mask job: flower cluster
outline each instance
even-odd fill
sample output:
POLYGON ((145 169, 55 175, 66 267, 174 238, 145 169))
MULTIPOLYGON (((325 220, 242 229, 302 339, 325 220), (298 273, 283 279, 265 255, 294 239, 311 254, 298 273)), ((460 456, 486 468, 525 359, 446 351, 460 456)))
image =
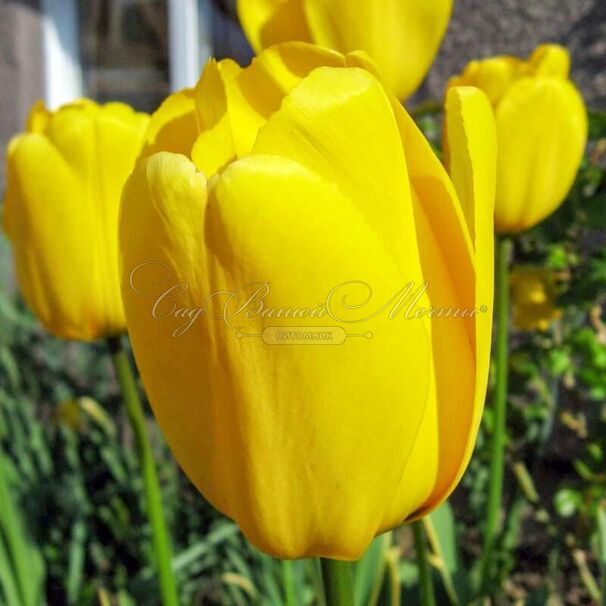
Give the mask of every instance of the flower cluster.
MULTIPOLYGON (((376 534, 426 515, 448 497, 461 478, 472 453, 486 395, 492 332, 494 233, 516 233, 538 224, 560 205, 572 185, 587 138, 587 116, 581 96, 568 78, 569 58, 563 47, 542 45, 527 60, 502 56, 473 62, 449 82, 444 101, 445 167, 400 101, 414 93, 435 57, 449 20, 452 1, 239 0, 239 18, 258 56, 245 68, 228 59, 208 62, 196 87, 172 93, 150 117, 117 102, 101 106, 83 99, 52 111, 39 104, 32 109, 27 127, 8 147, 4 225, 13 245, 18 280, 26 300, 49 331, 66 339, 96 340, 128 331, 139 370, 157 420, 179 464, 211 504, 237 522, 253 545, 281 558, 322 557, 349 560, 360 558, 376 534), (271 284, 270 308, 283 309, 295 301, 315 308, 335 286, 356 281, 372 286, 373 300, 388 301, 407 284, 427 284, 417 304, 424 309, 484 310, 489 313, 455 314, 445 320, 425 313, 411 322, 393 322, 379 309, 351 326, 342 323, 338 346, 301 337, 279 347, 254 338, 270 326, 279 335, 335 335, 333 316, 303 317, 246 313, 246 331, 212 317, 183 326, 187 309, 248 284, 271 284), (150 307, 159 299, 165 307, 161 322, 150 307), (171 292, 165 269, 177 285, 187 285, 171 292)), ((549 284, 539 271, 513 275, 516 325, 544 328, 556 314, 549 284)), ((356 292, 338 301, 347 309, 369 308, 370 299, 356 292)))

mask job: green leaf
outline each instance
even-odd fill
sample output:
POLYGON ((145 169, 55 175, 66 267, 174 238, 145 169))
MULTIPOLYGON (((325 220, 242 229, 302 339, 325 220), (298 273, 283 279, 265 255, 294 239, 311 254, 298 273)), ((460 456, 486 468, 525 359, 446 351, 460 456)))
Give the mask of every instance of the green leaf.
POLYGON ((387 554, 391 541, 391 533, 385 533, 374 540, 365 554, 362 559, 357 562, 354 569, 354 600, 357 605, 366 606, 376 603, 382 584, 385 571, 387 554))
POLYGON ((401 602, 402 585, 398 567, 399 553, 396 547, 388 550, 387 556, 386 567, 380 592, 377 602, 377 606, 399 606, 401 602))
POLYGON ((0 601, 3 604, 13 604, 16 606, 22 606, 23 603, 20 596, 20 589, 18 584, 18 580, 12 568, 12 564, 9 557, 8 549, 3 540, 0 540, 0 598, 4 597, 5 602, 0 601))
POLYGON ((464 604, 470 592, 469 581, 465 572, 460 565, 454 515, 450 503, 446 502, 424 519, 425 529, 434 555, 433 562, 439 572, 451 604, 464 604))
POLYGON ((16 504, 11 495, 8 480, 9 474, 12 469, 10 462, 0 450, 0 513, 0 542, 2 546, 0 557, 0 562, 4 571, 0 578, 3 588, 7 595, 12 595, 17 591, 19 598, 14 602, 15 606, 38 606, 44 602, 42 598, 45 575, 44 564, 41 553, 27 532, 27 527, 16 504))

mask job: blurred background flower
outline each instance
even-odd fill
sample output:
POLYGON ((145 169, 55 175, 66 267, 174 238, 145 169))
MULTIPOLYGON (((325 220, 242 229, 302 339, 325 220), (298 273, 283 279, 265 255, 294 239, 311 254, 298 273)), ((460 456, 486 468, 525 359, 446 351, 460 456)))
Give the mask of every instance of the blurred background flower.
POLYGON ((16 265, 16 276, 25 299, 48 330, 59 337, 89 341, 125 332, 126 326, 119 288, 117 226, 121 192, 141 150, 149 116, 121 103, 99 104, 83 99, 62 106, 56 111, 48 111, 41 101, 32 108, 27 125, 27 131, 9 141, 7 156, 7 180, 3 211, 4 228, 11 241, 16 265))
POLYGON ((542 268, 517 266, 512 268, 510 276, 510 282, 512 305, 512 319, 515 327, 521 330, 531 330, 536 329, 544 331, 548 330, 552 321, 561 316, 561 311, 556 306, 556 283, 554 273, 542 268))

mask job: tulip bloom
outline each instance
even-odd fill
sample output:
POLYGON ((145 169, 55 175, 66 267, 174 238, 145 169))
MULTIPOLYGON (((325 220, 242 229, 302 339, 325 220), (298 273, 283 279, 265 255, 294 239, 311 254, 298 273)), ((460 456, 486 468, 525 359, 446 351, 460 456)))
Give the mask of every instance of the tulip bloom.
POLYGON ((4 224, 13 246, 17 279, 26 301, 49 331, 62 338, 89 340, 120 333, 125 330, 125 319, 121 300, 118 271, 117 224, 121 190, 140 152, 149 117, 117 102, 101 106, 89 100, 80 100, 62 107, 55 112, 48 111, 40 101, 30 113, 26 131, 9 142, 7 158, 7 188, 5 197, 4 224))
POLYGON ((539 267, 525 267, 521 266, 513 269, 510 278, 510 283, 514 326, 520 330, 539 330, 544 331, 548 330, 551 322, 561 316, 561 311, 555 306, 556 294, 556 287, 553 273, 539 267))
POLYGON ((257 53, 273 44, 295 40, 315 43, 344 53, 360 50, 366 51, 378 65, 380 73, 396 96, 401 99, 407 98, 417 89, 433 62, 449 22, 452 9, 452 0, 349 0, 239 0, 237 7, 242 26, 253 48, 257 53))
POLYGON ((475 88, 453 89, 447 101, 452 173, 449 177, 409 115, 370 72, 351 65, 359 59, 292 42, 266 50, 243 70, 230 61, 209 62, 196 89, 174 94, 151 119, 149 145, 124 189, 120 225, 123 298, 134 353, 154 411, 180 465, 210 502, 237 522, 251 542, 262 550, 283 558, 318 556, 352 560, 361 556, 375 535, 428 512, 448 496, 461 477, 472 450, 484 400, 489 359, 493 278, 492 228, 495 158, 494 122, 488 100, 475 88), (416 290, 427 280, 429 288, 398 307, 396 294, 412 282, 416 290), (480 311, 439 318, 429 308, 480 311), (158 151, 160 140, 174 152, 158 151))
POLYGON ((555 45, 544 45, 537 48, 527 61, 506 56, 471 62, 461 75, 450 80, 449 86, 471 85, 483 89, 493 104, 497 126, 498 150, 497 188, 495 206, 495 228, 501 233, 519 232, 534 226, 554 212, 564 200, 573 183, 583 155, 588 131, 586 110, 581 96, 568 77, 570 59, 566 49, 555 45))

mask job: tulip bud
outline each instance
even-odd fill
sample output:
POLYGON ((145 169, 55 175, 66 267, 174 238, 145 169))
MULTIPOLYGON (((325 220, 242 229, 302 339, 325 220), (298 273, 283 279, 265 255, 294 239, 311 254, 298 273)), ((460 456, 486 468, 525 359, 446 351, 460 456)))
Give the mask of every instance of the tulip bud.
POLYGON ((376 63, 382 76, 395 95, 402 100, 414 93, 429 69, 436 55, 449 22, 452 9, 452 0, 349 0, 239 0, 237 6, 242 26, 256 53, 274 44, 291 41, 310 42, 345 53, 360 50, 365 51, 376 63))
POLYGON ((282 558, 323 557, 358 559, 375 535, 436 508, 455 488, 471 455, 485 395, 489 360, 493 282, 493 203, 496 162, 494 123, 490 105, 481 91, 471 88, 454 89, 448 94, 447 109, 452 174, 448 175, 407 112, 370 72, 359 67, 360 59, 293 42, 267 49, 244 70, 230 61, 210 62, 195 90, 177 93, 152 117, 147 148, 124 188, 120 226, 123 299, 134 353, 156 417, 180 465, 209 501, 237 522, 254 546, 282 558), (157 151, 161 140, 175 152, 157 151))
POLYGON ((79 100, 51 113, 40 101, 31 111, 26 132, 15 137, 8 146, 4 225, 13 247, 17 279, 26 301, 49 331, 62 338, 89 340, 120 333, 126 329, 118 276, 117 226, 121 191, 140 151, 148 120, 148 115, 135 113, 129 106, 113 102, 102 107, 89 100, 79 100))
POLYGON ((564 200, 573 183, 583 155, 588 131, 586 110, 581 96, 568 77, 570 60, 567 50, 557 45, 544 45, 537 48, 527 61, 511 57, 497 57, 469 63, 461 75, 451 79, 449 86, 471 85, 481 88, 488 96, 494 108, 497 127, 498 149, 497 187, 495 206, 495 228, 499 233, 514 233, 533 227, 554 212, 564 200))

